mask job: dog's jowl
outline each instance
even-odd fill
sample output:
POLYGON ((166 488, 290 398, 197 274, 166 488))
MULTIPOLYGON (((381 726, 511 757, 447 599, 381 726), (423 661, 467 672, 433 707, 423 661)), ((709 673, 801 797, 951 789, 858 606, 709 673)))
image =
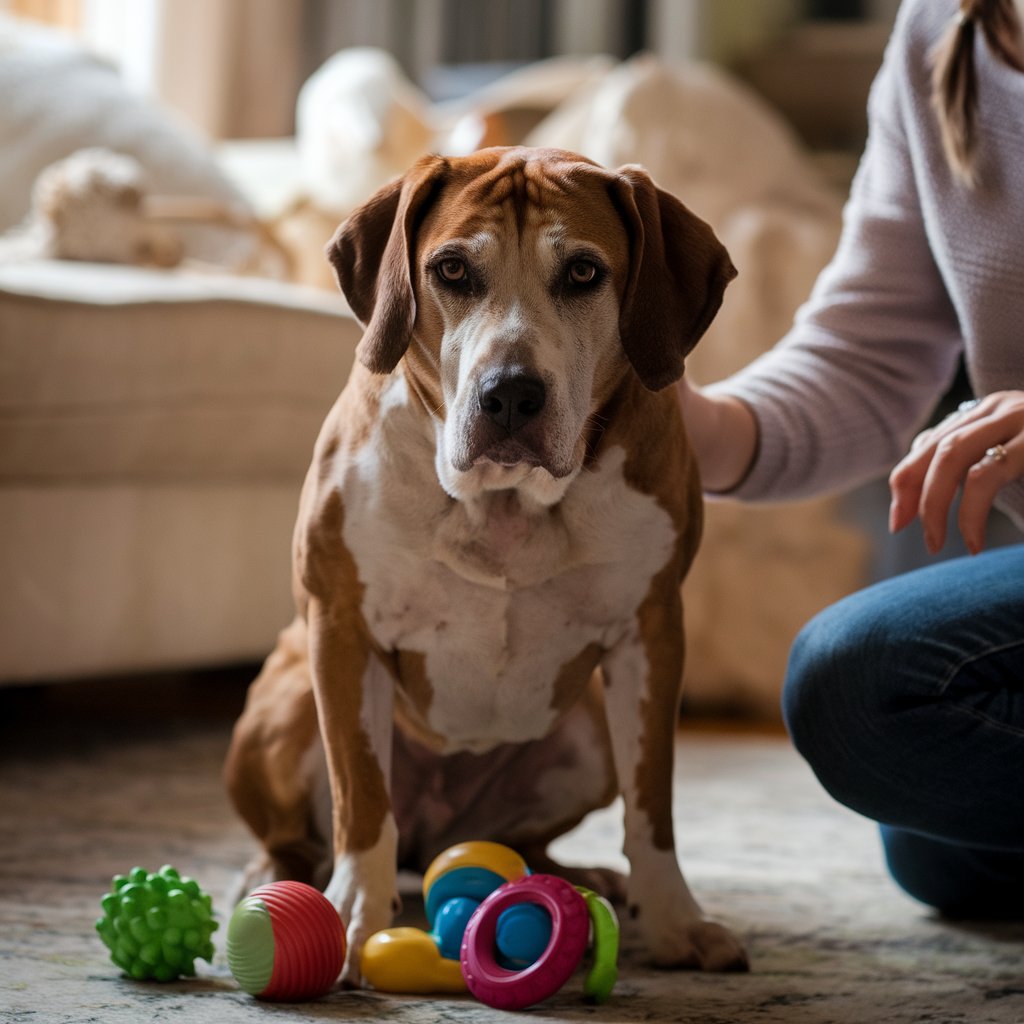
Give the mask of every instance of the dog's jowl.
POLYGON ((683 656, 680 584, 695 552, 701 527, 701 490, 671 384, 716 312, 734 268, 708 226, 635 166, 611 172, 572 154, 553 150, 491 149, 460 159, 423 158, 401 179, 383 188, 341 226, 327 251, 352 310, 366 326, 355 370, 323 427, 302 494, 294 540, 295 618, 266 662, 236 728, 226 774, 235 804, 264 846, 247 879, 298 878, 323 886, 349 926, 349 954, 344 979, 357 984, 362 942, 392 919, 397 864, 421 870, 442 849, 464 839, 488 839, 514 846, 536 868, 559 871, 627 901, 654 963, 722 970, 746 966, 744 948, 725 928, 704 918, 677 865, 672 826, 672 757, 683 656), (629 882, 611 872, 558 869, 546 856, 547 843, 622 793, 629 882))

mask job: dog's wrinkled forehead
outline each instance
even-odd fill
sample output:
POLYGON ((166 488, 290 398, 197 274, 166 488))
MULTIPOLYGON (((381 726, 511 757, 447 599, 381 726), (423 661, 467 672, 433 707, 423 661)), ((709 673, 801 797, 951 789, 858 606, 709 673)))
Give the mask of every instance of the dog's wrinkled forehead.
POLYGON ((429 244, 441 235, 468 239, 501 229, 516 231, 521 237, 528 227, 551 230, 576 239, 591 238, 626 256, 627 240, 623 224, 610 195, 608 173, 577 155, 561 151, 513 148, 485 150, 449 164, 449 177, 428 212, 421 228, 421 242, 429 244))
POLYGON ((463 188, 465 199, 479 210, 504 210, 513 214, 520 226, 524 224, 529 210, 550 208, 579 190, 580 170, 588 167, 577 160, 571 162, 551 156, 519 150, 514 150, 499 157, 488 171, 479 161, 471 161, 461 167, 462 175, 456 171, 455 180, 464 175, 469 176, 463 188))

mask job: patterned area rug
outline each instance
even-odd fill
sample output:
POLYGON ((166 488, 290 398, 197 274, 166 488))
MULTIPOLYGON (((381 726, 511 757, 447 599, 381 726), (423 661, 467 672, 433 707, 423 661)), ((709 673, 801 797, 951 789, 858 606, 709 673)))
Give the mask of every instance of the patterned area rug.
MULTIPOLYGON (((550 1000, 525 1012, 532 1021, 671 1021, 685 1024, 931 1022, 1024 1023, 1024 926, 955 926, 937 919, 895 890, 885 875, 873 826, 832 804, 782 737, 684 730, 679 738, 677 805, 679 851, 691 885, 707 909, 745 936, 752 959, 751 974, 718 976, 649 970, 627 928, 619 983, 609 1004, 595 1008, 582 1002, 578 977, 550 1000)), ((224 961, 224 924, 216 934, 217 957, 196 979, 166 984, 131 982, 111 964, 93 928, 99 900, 112 875, 138 864, 154 870, 168 861, 197 879, 212 895, 222 923, 228 915, 224 895, 253 847, 228 807, 218 777, 230 725, 225 714, 185 715, 153 704, 149 693, 97 711, 90 701, 55 710, 52 696, 0 697, 0 1022, 135 1024, 157 1021, 221 1024, 267 1020, 386 1019, 396 1024, 507 1021, 510 1016, 465 998, 399 998, 371 992, 336 992, 317 1002, 294 1006, 261 1004, 238 990, 224 961)), ((618 811, 614 808, 591 818, 555 851, 566 859, 620 865, 618 811)))

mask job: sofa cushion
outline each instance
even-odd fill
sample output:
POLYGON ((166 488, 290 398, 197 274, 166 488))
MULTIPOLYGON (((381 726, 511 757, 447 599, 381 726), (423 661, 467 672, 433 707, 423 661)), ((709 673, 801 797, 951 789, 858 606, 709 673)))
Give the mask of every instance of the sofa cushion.
POLYGON ((300 480, 325 413, 345 383, 361 329, 339 296, 266 280, 184 274, 90 264, 43 261, 0 268, 0 480, 6 483, 300 480))
POLYGON ((0 619, 0 683, 42 681, 116 673, 140 673, 262 659, 272 647, 276 633, 294 614, 290 583, 290 540, 298 502, 298 483, 234 483, 149 484, 144 485, 53 483, 42 486, 0 486, 0 520, 5 532, 0 551, 0 573, 5 582, 5 610, 0 619))

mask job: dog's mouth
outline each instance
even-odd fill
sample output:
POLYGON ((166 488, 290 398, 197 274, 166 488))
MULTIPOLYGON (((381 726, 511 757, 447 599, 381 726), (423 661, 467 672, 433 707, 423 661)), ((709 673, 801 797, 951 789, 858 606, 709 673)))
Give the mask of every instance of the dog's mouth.
POLYGON ((542 470, 552 478, 558 480, 571 476, 577 468, 574 464, 565 465, 542 444, 535 444, 516 437, 506 437, 489 443, 472 446, 464 463, 454 468, 464 471, 472 470, 483 473, 490 479, 500 479, 494 474, 522 475, 537 470, 542 470))
POLYGON ((487 429, 473 431, 454 451, 449 450, 438 462, 438 474, 442 485, 451 496, 461 500, 477 496, 483 492, 499 490, 516 490, 528 495, 541 505, 551 505, 560 500, 579 467, 556 457, 550 449, 545 435, 531 432, 500 436, 487 429))
POLYGON ((522 466, 530 468, 541 467, 548 468, 539 454, 527 445, 514 438, 508 437, 488 446, 482 450, 471 459, 472 466, 484 465, 489 463, 504 468, 510 469, 522 466))

